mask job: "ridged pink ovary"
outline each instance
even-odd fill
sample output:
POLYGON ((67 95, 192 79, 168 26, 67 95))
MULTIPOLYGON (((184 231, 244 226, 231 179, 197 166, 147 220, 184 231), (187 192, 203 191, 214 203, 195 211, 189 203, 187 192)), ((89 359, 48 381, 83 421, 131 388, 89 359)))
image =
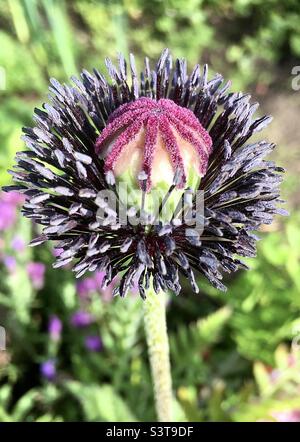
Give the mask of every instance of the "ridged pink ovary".
POLYGON ((144 154, 141 170, 147 174, 147 190, 151 189, 151 179, 153 172, 153 164, 158 144, 162 140, 164 147, 168 153, 174 170, 180 169, 182 178, 179 187, 183 187, 186 182, 186 172, 183 159, 184 155, 181 139, 186 142, 197 152, 199 163, 199 173, 202 177, 206 171, 209 157, 212 147, 212 141, 208 133, 202 126, 197 118, 191 110, 179 106, 169 99, 161 99, 157 101, 146 97, 142 97, 135 101, 123 105, 116 109, 109 118, 108 123, 96 141, 96 154, 102 153, 109 148, 105 158, 105 172, 114 170, 120 156, 125 150, 129 143, 135 139, 142 130, 144 131, 144 154))

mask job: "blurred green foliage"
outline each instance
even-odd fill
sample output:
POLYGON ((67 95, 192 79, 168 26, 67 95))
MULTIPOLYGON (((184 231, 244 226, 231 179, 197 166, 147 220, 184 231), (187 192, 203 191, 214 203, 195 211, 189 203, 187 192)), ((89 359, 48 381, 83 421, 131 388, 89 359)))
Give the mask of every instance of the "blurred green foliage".
MULTIPOLYGON (((83 68, 104 67, 104 57, 131 51, 141 57, 146 54, 153 60, 166 45, 177 57, 185 56, 191 65, 201 60, 234 81, 234 89, 245 87, 260 89, 276 84, 278 73, 300 55, 300 3, 296 0, 167 0, 62 1, 56 0, 2 0, 0 14, 0 65, 6 72, 6 89, 0 91, 0 186, 10 179, 5 171, 12 163, 15 152, 23 147, 19 140, 22 125, 30 125, 33 108, 46 100, 48 78, 53 76, 63 81, 83 68)), ((51 269, 52 252, 46 247, 15 253, 10 245, 16 231, 27 243, 33 235, 32 227, 27 220, 18 219, 17 224, 0 237, 1 255, 16 255, 16 270, 11 274, 0 264, 0 322, 8 332, 7 352, 0 351, 0 421, 126 420, 153 420, 155 416, 152 391, 141 318, 141 300, 134 296, 125 300, 106 301, 94 292, 85 307, 97 321, 83 330, 73 328, 70 317, 83 305, 77 294, 73 275, 67 268, 60 271, 51 269), (45 286, 39 290, 33 287, 25 267, 30 260, 47 263, 45 286), (56 360, 58 375, 53 383, 42 378, 39 365, 49 359, 56 360), (63 323, 62 337, 57 341, 51 341, 47 329, 49 319, 55 313, 63 323), (100 335, 104 345, 101 352, 89 352, 84 345, 86 333, 100 335)), ((276 224, 273 232, 263 232, 257 259, 249 261, 252 271, 239 273, 227 282, 229 289, 226 295, 218 293, 203 281, 201 294, 193 297, 188 290, 178 298, 172 296, 168 311, 173 378, 176 397, 175 407, 178 420, 280 420, 279 413, 293 413, 300 408, 299 351, 290 348, 292 340, 300 331, 300 252, 299 213, 295 212, 283 225, 276 224)))

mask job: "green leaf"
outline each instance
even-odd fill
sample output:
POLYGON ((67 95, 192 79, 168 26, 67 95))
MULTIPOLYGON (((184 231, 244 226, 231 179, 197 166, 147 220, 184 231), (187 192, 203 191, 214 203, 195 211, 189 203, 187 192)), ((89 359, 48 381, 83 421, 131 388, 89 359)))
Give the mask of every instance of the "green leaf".
POLYGON ((33 389, 28 391, 18 400, 18 401, 14 407, 12 415, 15 422, 23 421, 27 414, 33 407, 35 402, 38 397, 39 394, 37 390, 33 389))
POLYGON ((122 422, 131 421, 138 421, 125 402, 115 391, 112 386, 108 385, 99 386, 97 385, 85 385, 75 381, 67 382, 66 387, 77 399, 81 404, 85 417, 89 421, 109 421, 107 422, 116 421, 122 422))
POLYGON ((199 339, 204 344, 210 344, 214 343, 218 340, 220 333, 232 314, 232 311, 230 307, 226 306, 211 314, 206 318, 198 321, 196 327, 198 333, 199 339))
POLYGON ((71 31, 66 10, 65 1, 49 0, 43 0, 43 5, 49 21, 58 53, 65 71, 68 76, 74 75, 77 71, 74 54, 73 36, 71 31))

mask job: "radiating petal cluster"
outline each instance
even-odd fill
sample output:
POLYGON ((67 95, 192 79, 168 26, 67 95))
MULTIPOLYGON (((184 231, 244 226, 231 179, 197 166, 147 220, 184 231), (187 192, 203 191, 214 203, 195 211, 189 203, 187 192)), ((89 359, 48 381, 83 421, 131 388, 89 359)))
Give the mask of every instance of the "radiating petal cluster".
POLYGON ((106 152, 104 169, 106 172, 113 171, 118 175, 128 168, 135 166, 134 162, 138 161, 142 164, 137 169, 137 173, 143 171, 147 176, 147 189, 150 191, 154 175, 155 179, 153 185, 157 184, 160 178, 157 170, 161 171, 158 163, 163 163, 163 174, 169 173, 167 169, 171 169, 171 182, 176 170, 181 171, 181 179, 179 186, 183 187, 186 183, 186 174, 189 167, 195 168, 200 176, 204 176, 212 146, 211 138, 194 114, 189 109, 179 106, 169 99, 161 99, 157 100, 142 97, 137 100, 120 106, 109 118, 107 125, 96 142, 96 153, 106 152), (162 160, 167 155, 168 161, 162 160))
MULTIPOLYGON (((223 77, 218 74, 208 81, 207 66, 202 69, 197 65, 189 76, 185 60, 176 60, 174 65, 169 50, 164 50, 154 70, 150 69, 149 61, 145 58, 145 67, 140 76, 136 71, 134 57, 130 57, 129 75, 125 59, 120 56, 117 68, 107 59, 109 81, 95 69, 93 75, 84 70, 80 79, 73 78, 74 85, 63 85, 52 79, 50 88, 51 102, 34 111, 35 127, 24 128, 24 140, 28 149, 17 154, 16 165, 11 173, 17 184, 6 189, 23 193, 26 198, 22 213, 42 226, 42 234, 31 243, 35 245, 51 240, 56 241, 56 247, 63 250, 53 267, 59 267, 73 261, 77 278, 87 271, 104 271, 103 286, 107 285, 118 275, 119 286, 114 291, 124 297, 133 286, 138 286, 141 296, 145 298, 145 291, 152 283, 156 291, 170 289, 178 294, 181 289, 181 276, 188 278, 195 292, 199 291, 196 281, 197 274, 202 274, 216 287, 223 290, 222 275, 246 267, 238 257, 255 257, 256 230, 263 224, 270 224, 276 213, 285 214, 284 210, 277 207, 280 202, 279 189, 283 170, 264 158, 276 147, 265 140, 252 142, 250 138, 268 124, 270 116, 254 117, 258 104, 251 104, 249 94, 228 92, 229 83, 223 85, 223 77), (99 191, 109 189, 117 193, 114 177, 122 151, 143 126, 145 140, 141 158, 141 169, 148 180, 155 180, 155 151, 160 147, 155 139, 159 132, 164 139, 164 147, 171 155, 173 168, 183 167, 184 155, 176 134, 189 142, 200 156, 199 169, 203 174, 199 187, 204 193, 204 229, 202 233, 178 220, 176 214, 168 221, 152 225, 124 223, 112 209, 97 197, 99 191), (115 222, 99 222, 97 215, 100 204, 115 222), (106 158, 98 157, 102 148, 108 148, 106 158)), ((194 195, 189 200, 189 208, 197 213, 194 195)), ((174 183, 178 184, 178 174, 174 174, 174 183)), ((142 202, 147 195, 142 191, 142 202)))

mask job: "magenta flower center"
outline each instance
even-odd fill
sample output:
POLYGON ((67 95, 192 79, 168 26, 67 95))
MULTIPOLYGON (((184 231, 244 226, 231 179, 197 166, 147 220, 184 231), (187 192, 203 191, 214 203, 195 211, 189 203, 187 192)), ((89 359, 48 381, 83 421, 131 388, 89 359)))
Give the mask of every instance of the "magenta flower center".
POLYGON ((117 177, 129 169, 135 173, 136 177, 143 171, 147 176, 147 190, 163 179, 174 176, 175 171, 179 169, 181 173, 181 182, 179 187, 183 187, 186 183, 188 171, 194 168, 202 177, 205 173, 207 168, 208 160, 212 147, 212 141, 208 133, 202 126, 193 112, 176 104, 172 100, 166 99, 155 100, 143 97, 135 101, 122 105, 112 113, 105 128, 96 141, 96 152, 105 158, 105 172, 113 171, 117 177))

